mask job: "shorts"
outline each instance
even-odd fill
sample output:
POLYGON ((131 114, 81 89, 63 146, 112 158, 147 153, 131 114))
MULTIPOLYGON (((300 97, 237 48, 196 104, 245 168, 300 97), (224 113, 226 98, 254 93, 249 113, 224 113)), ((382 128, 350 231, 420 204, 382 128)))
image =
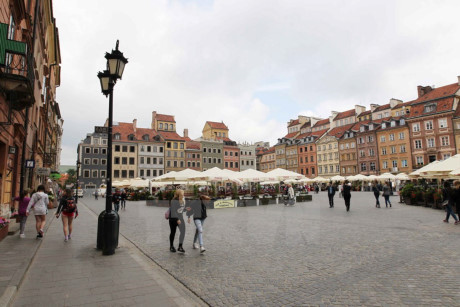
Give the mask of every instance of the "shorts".
POLYGON ((75 217, 75 212, 70 213, 66 212, 62 212, 62 215, 69 217, 75 217))

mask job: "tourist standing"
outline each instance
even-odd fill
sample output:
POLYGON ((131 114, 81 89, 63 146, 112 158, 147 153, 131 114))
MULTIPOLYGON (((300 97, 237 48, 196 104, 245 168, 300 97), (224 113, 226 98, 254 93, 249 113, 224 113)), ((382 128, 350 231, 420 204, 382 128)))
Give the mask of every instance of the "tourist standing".
POLYGON ((334 201, 335 189, 331 182, 329 182, 327 189, 328 196, 329 202, 330 209, 334 207, 334 201))
POLYGON ((391 203, 389 197, 390 199, 391 192, 391 188, 387 182, 386 181, 383 187, 383 194, 385 201, 385 202, 386 207, 387 209, 389 204, 390 208, 392 207, 391 203))
POLYGON ((448 223, 450 215, 452 215, 455 220, 455 221, 456 226, 459 222, 459 220, 455 214, 454 214, 452 206, 453 206, 455 198, 455 191, 450 187, 449 182, 445 181, 444 183, 443 196, 443 205, 445 206, 446 210, 446 219, 442 222, 448 223))
POLYGON ((96 189, 95 192, 94 196, 95 194, 95 200, 98 200, 98 189, 96 189))
POLYGON ((57 219, 62 214, 63 231, 65 236, 64 241, 67 242, 71 237, 73 226, 72 228, 74 218, 78 217, 78 209, 73 196, 72 198, 72 192, 70 189, 66 189, 62 198, 61 199, 55 215, 57 219))
POLYGON ((19 197, 15 197, 13 201, 18 201, 19 203, 18 215, 20 220, 20 232, 19 237, 21 238, 25 238, 25 232, 24 234, 25 229, 25 225, 27 220, 27 208, 30 201, 29 192, 25 190, 21 192, 19 197))
POLYGON ((379 190, 376 182, 374 182, 372 186, 372 191, 374 194, 374 196, 376 200, 376 208, 380 208, 380 204, 379 200, 380 192, 379 190))
POLYGON ((126 206, 126 204, 127 194, 125 189, 123 189, 121 193, 121 208, 125 210, 126 206))
POLYGON ((343 195, 345 203, 347 213, 350 209, 350 205, 351 193, 351 187, 348 181, 349 180, 345 180, 343 187, 343 195))
POLYGON ((204 246, 203 235, 203 225, 205 220, 207 217, 206 203, 207 205, 211 197, 204 195, 200 196, 200 206, 192 206, 190 211, 187 213, 188 219, 188 223, 190 223, 190 216, 193 215, 194 222, 196 227, 196 231, 194 236, 193 245, 194 250, 200 248, 200 254, 206 251, 204 246), (199 247, 197 243, 197 239, 199 243, 199 247))
POLYGON ((174 245, 175 234, 178 226, 180 232, 179 241, 179 245, 177 251, 184 253, 185 251, 183 248, 183 243, 185 236, 185 224, 183 216, 183 213, 185 209, 185 204, 184 191, 180 189, 177 189, 173 198, 170 205, 170 216, 169 220, 170 230, 170 237, 169 235, 170 243, 170 252, 176 252, 174 245))
POLYGON ((26 210, 26 215, 29 215, 31 209, 33 210, 36 221, 37 238, 42 238, 44 233, 43 229, 46 223, 46 215, 48 211, 47 207, 49 203, 49 199, 48 195, 44 192, 45 190, 44 184, 37 187, 37 192, 33 194, 26 210))

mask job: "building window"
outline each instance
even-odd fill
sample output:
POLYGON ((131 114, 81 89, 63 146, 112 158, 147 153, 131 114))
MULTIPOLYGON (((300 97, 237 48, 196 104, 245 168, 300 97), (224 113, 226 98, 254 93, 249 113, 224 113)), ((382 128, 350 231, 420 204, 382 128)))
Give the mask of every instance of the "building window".
POLYGON ((134 135, 130 134, 132 135, 128 135, 128 140, 133 141, 135 140, 134 135))
POLYGON ((391 152, 392 154, 396 153, 396 146, 391 146, 391 152))
POLYGON ((416 160, 417 165, 422 165, 424 164, 423 159, 423 157, 422 156, 418 156, 417 155, 416 160))
POLYGON ((436 104, 428 104, 426 105, 425 105, 424 109, 424 113, 432 112, 436 110, 436 104))
POLYGON ((92 178, 98 178, 98 171, 96 170, 92 170, 92 178))
POLYGON ((133 153, 135 152, 135 146, 130 146, 130 152, 133 153))
POLYGON ((114 136, 115 141, 116 140, 120 140, 121 139, 121 135, 118 133, 117 132, 114 136))
POLYGON ((114 157, 114 164, 120 164, 120 157, 114 157))
POLYGON ((119 170, 115 170, 114 172, 114 176, 115 178, 119 178, 120 176, 120 171, 119 170))
POLYGON ((122 146, 122 152, 127 152, 128 151, 128 147, 125 145, 126 146, 122 146))
POLYGON ((83 175, 84 178, 90 178, 90 171, 88 170, 84 170, 83 175))
POLYGON ((123 165, 127 165, 127 157, 122 157, 122 163, 123 165))
POLYGON ((84 161, 84 165, 90 165, 91 163, 91 159, 85 158, 84 161))
POLYGON ((106 148, 102 148, 101 150, 101 154, 104 155, 108 154, 107 153, 107 149, 106 148))
POLYGON ((443 160, 445 160, 451 157, 451 154, 449 153, 445 154, 443 154, 443 160))
POLYGON ((449 136, 444 136, 442 137, 441 138, 441 145, 444 146, 448 146, 449 144, 449 136))
POLYGON ((366 163, 361 163, 361 171, 366 171, 367 170, 366 163))
POLYGON ((94 154, 99 154, 99 148, 94 148, 93 151, 94 154))
POLYGON ((425 129, 428 130, 433 130, 433 123, 432 121, 428 121, 426 122, 425 123, 425 129))
POLYGON ((92 164, 94 165, 98 165, 99 163, 98 164, 98 159, 92 159, 92 164))
POLYGON ((406 152, 406 148, 405 145, 400 145, 400 151, 401 153, 405 153, 406 152))
POLYGON ((101 165, 106 165, 107 164, 107 160, 105 159, 101 159, 101 165))
POLYGON ((90 154, 91 153, 91 149, 89 147, 85 147, 85 152, 86 154, 90 154))
POLYGON ((414 123, 412 126, 413 132, 419 132, 420 130, 420 124, 418 123, 414 123))
POLYGON ((441 119, 439 119, 438 122, 439 128, 447 128, 447 119, 443 118, 441 119))
POLYGON ((129 178, 134 178, 135 177, 134 174, 134 170, 129 170, 129 178))
POLYGON ((421 149, 422 147, 422 145, 421 140, 415 140, 414 142, 416 150, 417 149, 421 149))
POLYGON ((120 152, 120 145, 115 145, 115 152, 120 152))
POLYGON ((435 147, 435 142, 434 138, 429 138, 431 139, 427 139, 427 146, 428 148, 432 148, 435 147))
POLYGON ((390 134, 389 136, 389 140, 392 141, 394 141, 394 134, 390 134))
POLYGON ((375 162, 370 162, 370 169, 371 171, 375 171, 376 169, 376 167, 375 162))
POLYGON ((408 165, 407 164, 407 160, 401 160, 401 167, 407 167, 408 165))
POLYGON ((380 140, 382 143, 386 141, 386 137, 384 136, 385 135, 381 136, 380 140))
POLYGON ((135 158, 134 157, 130 157, 129 159, 129 163, 130 165, 134 165, 135 163, 135 158))
POLYGON ((369 151, 369 156, 371 156, 371 157, 375 155, 374 149, 372 148, 370 148, 369 151))
POLYGON ((387 169, 388 168, 388 164, 387 161, 383 161, 383 165, 382 163, 383 169, 387 169))
POLYGON ((383 147, 382 150, 382 155, 386 155, 387 153, 386 147, 383 147))
POLYGON ((404 132, 400 132, 399 135, 399 139, 401 140, 405 139, 405 135, 404 132))

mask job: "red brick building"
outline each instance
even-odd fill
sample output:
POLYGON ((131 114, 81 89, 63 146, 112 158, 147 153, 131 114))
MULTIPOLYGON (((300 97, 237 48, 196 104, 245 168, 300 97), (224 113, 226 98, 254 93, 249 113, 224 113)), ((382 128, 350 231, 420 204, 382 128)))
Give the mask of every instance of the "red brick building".
POLYGON ((381 120, 369 120, 362 122, 357 126, 355 128, 357 132, 357 159, 358 173, 365 175, 379 175, 379 155, 376 131, 380 126, 381 120))

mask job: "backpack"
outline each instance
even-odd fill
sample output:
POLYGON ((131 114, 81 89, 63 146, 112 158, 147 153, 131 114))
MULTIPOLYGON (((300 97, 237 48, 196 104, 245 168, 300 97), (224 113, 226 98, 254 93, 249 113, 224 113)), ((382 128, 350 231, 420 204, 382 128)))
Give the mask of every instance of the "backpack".
POLYGON ((67 204, 65 208, 62 210, 66 213, 72 213, 76 211, 76 204, 75 204, 73 199, 69 199, 68 201, 67 199, 67 204))

